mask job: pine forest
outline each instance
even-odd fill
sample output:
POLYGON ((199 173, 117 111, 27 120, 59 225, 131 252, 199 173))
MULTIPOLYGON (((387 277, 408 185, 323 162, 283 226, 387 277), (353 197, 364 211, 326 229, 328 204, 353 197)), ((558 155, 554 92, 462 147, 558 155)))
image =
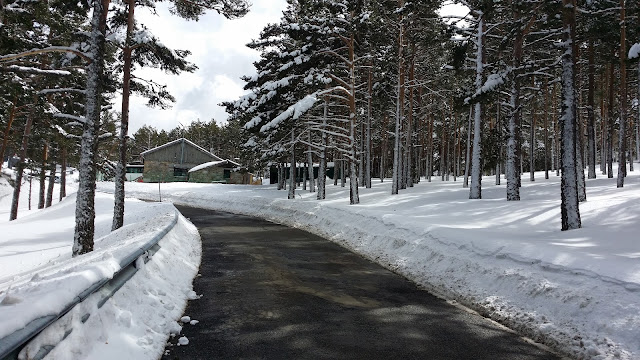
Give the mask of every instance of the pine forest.
MULTIPOLYGON (((324 200, 326 186, 349 187, 349 204, 360 204, 359 188, 370 188, 373 182, 391 182, 392 195, 414 186, 426 186, 436 177, 469 189, 469 199, 482 199, 482 178, 505 186, 504 201, 519 201, 522 181, 536 181, 535 171, 544 172, 544 178, 560 177, 562 231, 581 228, 580 203, 587 200, 584 178, 609 177, 621 188, 640 155, 640 2, 621 0, 456 0, 466 11, 448 15, 439 10, 450 2, 434 0, 289 0, 280 21, 269 25, 247 46, 260 54, 254 73, 244 76, 246 94, 237 100, 223 103, 230 117, 223 125, 215 119, 194 122, 168 131, 155 129, 153 121, 129 135, 129 96, 143 97, 151 107, 168 108, 176 100, 164 83, 136 76, 136 69, 151 67, 175 75, 196 71, 198 65, 189 61, 190 49, 170 49, 135 18, 135 10, 156 7, 158 0, 0 0, 0 130, 3 134, 0 158, 14 152, 19 160, 11 219, 15 219, 24 168, 40 169, 42 207, 55 195, 44 189, 46 170, 71 164, 79 169, 74 256, 93 250, 94 195, 97 172, 113 174, 116 185, 113 230, 121 227, 124 214, 124 166, 138 160, 141 152, 183 137, 262 174, 275 167, 282 195, 295 200, 295 191, 316 191, 318 201, 324 200), (302 179, 285 175, 294 171, 299 166, 302 179), (121 108, 113 107, 114 98, 122 97, 121 108), (318 168, 317 182, 311 171, 318 168), (325 176, 331 167, 334 178, 325 176)), ((168 0, 173 15, 194 22, 208 11, 235 20, 252 10, 245 0, 168 0)), ((61 185, 59 197, 67 196, 61 185)))

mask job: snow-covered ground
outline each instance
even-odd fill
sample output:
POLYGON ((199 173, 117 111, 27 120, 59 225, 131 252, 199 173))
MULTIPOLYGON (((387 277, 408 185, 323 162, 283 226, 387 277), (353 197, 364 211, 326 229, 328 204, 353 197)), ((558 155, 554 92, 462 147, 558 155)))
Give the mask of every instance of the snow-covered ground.
MULTIPOLYGON (((286 200, 286 191, 278 191, 272 185, 258 186, 174 183, 159 185, 163 201, 251 215, 307 230, 335 241, 413 280, 443 297, 463 304, 573 357, 587 359, 640 359, 640 172, 630 172, 623 189, 617 189, 615 179, 600 178, 587 181, 587 202, 580 205, 583 229, 560 232, 559 178, 552 174, 550 180, 545 180, 542 173, 537 173, 535 182, 529 182, 525 173, 520 202, 506 202, 504 185, 495 186, 493 177, 484 178, 483 200, 468 200, 468 189, 463 189, 460 182, 423 182, 394 196, 390 195, 390 182, 375 182, 372 189, 360 189, 360 205, 348 206, 348 188, 328 186, 326 201, 317 201, 314 194, 297 190, 296 200, 286 200)), ((126 183, 128 196, 158 200, 158 184, 126 183)), ((99 183, 99 191, 112 192, 112 183, 99 183)))
MULTIPOLYGON (((12 222, 8 221, 12 190, 5 178, 0 178, 0 317, 0 338, 17 330, 33 319, 58 312, 83 290, 99 280, 112 277, 120 268, 120 260, 148 241, 173 221, 177 210, 169 203, 150 203, 128 198, 126 205, 125 226, 115 232, 110 232, 113 208, 113 195, 98 193, 96 197, 96 236, 95 249, 92 253, 72 258, 71 251, 73 239, 75 204, 75 189, 71 180, 68 198, 46 209, 27 211, 28 196, 21 196, 18 219, 12 222)), ((200 263, 201 248, 198 230, 180 215, 177 224, 159 243, 161 247, 151 260, 102 307, 97 309, 99 294, 94 294, 38 336, 37 340, 21 353, 21 358, 35 354, 41 345, 56 344, 70 327, 75 330, 47 356, 51 359, 157 359, 162 353, 169 334, 178 334, 181 328, 179 321, 188 298, 196 298, 191 285, 200 263), (85 323, 80 320, 86 313, 91 315, 85 323)), ((39 185, 34 178, 34 190, 39 185)))

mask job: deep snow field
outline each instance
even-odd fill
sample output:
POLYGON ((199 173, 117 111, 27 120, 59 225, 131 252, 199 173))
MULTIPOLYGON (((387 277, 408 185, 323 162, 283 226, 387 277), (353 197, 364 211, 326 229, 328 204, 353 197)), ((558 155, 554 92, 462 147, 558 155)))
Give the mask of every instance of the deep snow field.
MULTIPOLYGON (((544 179, 543 173, 536 173, 536 182, 530 182, 525 172, 520 202, 506 202, 505 184, 496 187, 494 177, 484 177, 482 200, 469 200, 461 181, 442 182, 436 177, 431 184, 425 181, 394 196, 390 195, 390 181, 375 181, 372 189, 360 188, 360 205, 348 205, 348 187, 328 185, 326 201, 317 201, 314 194, 297 189, 295 200, 287 200, 287 191, 277 191, 274 185, 257 186, 172 183, 159 185, 163 201, 251 215, 307 230, 341 244, 409 278, 436 294, 471 308, 571 357, 586 359, 640 359, 640 172, 630 172, 623 189, 616 189, 616 180, 599 175, 599 179, 587 180, 587 202, 580 204, 583 229, 560 232, 560 178, 551 173, 549 181, 544 179)), ((127 196, 159 200, 158 184, 127 183, 127 196)), ((113 183, 99 183, 99 190, 112 193, 113 183)))
MULTIPOLYGON (((95 248, 92 253, 72 258, 71 251, 73 240, 76 188, 72 178, 68 184, 68 197, 58 202, 58 187, 55 188, 54 205, 47 209, 37 210, 37 179, 33 180, 35 200, 31 211, 28 210, 28 195, 21 196, 18 220, 8 222, 12 190, 5 178, 0 178, 0 320, 0 339, 24 326, 30 321, 45 315, 57 313, 82 291, 100 279, 111 278, 120 268, 119 261, 146 242, 169 224, 178 214, 171 203, 150 203, 128 198, 126 204, 125 227, 111 233, 113 195, 98 193, 96 197, 96 225, 95 248)), ((47 359, 158 359, 170 334, 178 335, 182 327, 179 321, 188 300, 197 298, 191 285, 199 267, 201 252, 200 238, 196 228, 180 215, 176 225, 160 242, 160 249, 147 264, 139 261, 141 268, 105 305, 98 309, 99 293, 92 295, 40 334, 20 355, 21 360, 40 351, 40 346, 60 343, 48 354, 47 359), (65 332, 71 328, 75 330, 61 342, 65 332), (86 322, 80 322, 85 314, 91 314, 86 322)))

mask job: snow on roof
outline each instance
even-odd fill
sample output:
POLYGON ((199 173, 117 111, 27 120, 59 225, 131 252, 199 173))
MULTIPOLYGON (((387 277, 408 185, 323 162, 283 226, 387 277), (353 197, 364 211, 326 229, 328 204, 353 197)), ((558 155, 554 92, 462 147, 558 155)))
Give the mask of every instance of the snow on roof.
POLYGON ((200 151, 216 159, 218 159, 218 161, 222 161, 223 159, 208 151, 194 143, 185 138, 181 138, 167 143, 163 145, 145 151, 140 154, 140 155, 144 156, 145 155, 159 150, 173 145, 182 142, 184 142, 195 148, 200 151))
POLYGON ((210 167, 213 167, 223 165, 231 165, 235 167, 239 167, 241 165, 230 160, 224 160, 222 161, 214 161, 206 163, 201 164, 190 169, 189 173, 200 170, 210 167))

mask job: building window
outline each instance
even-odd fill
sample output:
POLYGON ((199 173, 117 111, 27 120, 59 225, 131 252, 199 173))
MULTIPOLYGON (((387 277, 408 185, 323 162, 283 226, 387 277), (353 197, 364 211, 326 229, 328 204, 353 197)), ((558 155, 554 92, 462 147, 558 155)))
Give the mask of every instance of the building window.
POLYGON ((174 167, 174 177, 186 177, 188 173, 188 169, 178 168, 174 167))
POLYGON ((144 169, 142 166, 127 166, 126 169, 126 173, 135 174, 142 174, 144 169))
POLYGON ((226 179, 230 179, 231 174, 231 170, 228 169, 224 169, 223 178, 226 179))

